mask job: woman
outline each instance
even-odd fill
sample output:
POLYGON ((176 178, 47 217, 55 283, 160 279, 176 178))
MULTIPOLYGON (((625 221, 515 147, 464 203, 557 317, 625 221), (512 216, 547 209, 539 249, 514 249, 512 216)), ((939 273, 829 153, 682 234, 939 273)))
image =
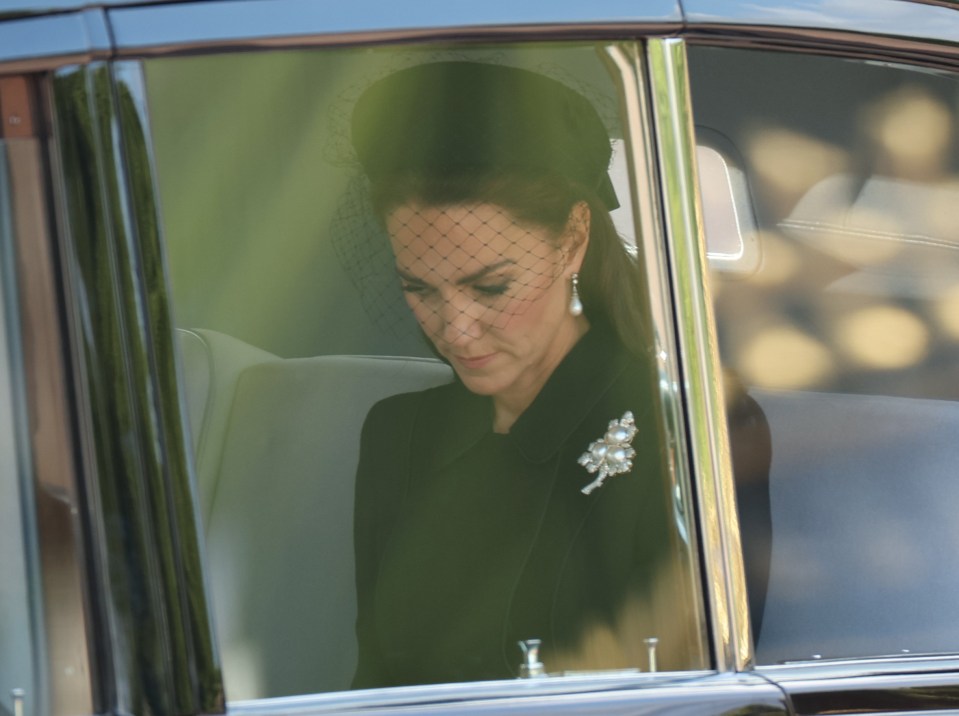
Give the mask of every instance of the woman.
POLYGON ((570 88, 544 76, 516 68, 467 62, 442 62, 400 71, 370 86, 355 106, 352 129, 354 147, 371 185, 373 204, 389 235, 399 277, 411 310, 435 351, 453 367, 457 381, 444 387, 385 399, 370 411, 363 430, 355 512, 359 661, 354 687, 514 677, 522 660, 517 641, 539 638, 546 670, 647 667, 646 637, 659 638, 659 668, 705 667, 689 574, 675 527, 654 367, 639 270, 624 248, 609 215, 618 202, 607 174, 611 151, 606 128, 589 102, 570 88))

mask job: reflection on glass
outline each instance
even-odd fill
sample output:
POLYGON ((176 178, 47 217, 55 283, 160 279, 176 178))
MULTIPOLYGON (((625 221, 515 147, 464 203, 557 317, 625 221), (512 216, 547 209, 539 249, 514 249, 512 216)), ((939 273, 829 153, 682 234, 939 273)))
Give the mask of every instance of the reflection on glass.
POLYGON ((948 169, 947 164, 948 153, 953 141, 953 117, 947 104, 922 87, 907 85, 884 95, 872 105, 866 108, 863 116, 864 130, 876 142, 877 158, 887 173, 904 177, 935 177, 948 169))
POLYGON ((933 311, 942 329, 946 335, 956 341, 959 341, 959 284, 943 292, 934 305, 933 311))
POLYGON ((881 369, 905 369, 916 365, 928 354, 929 332, 924 323, 912 312, 893 306, 886 305, 861 309, 841 318, 834 328, 837 345, 854 361, 866 368, 881 369))
POLYGON ((801 259, 798 252, 785 240, 774 232, 762 232, 759 238, 759 242, 763 248, 764 260, 761 272, 754 273, 749 279, 756 284, 770 287, 785 284, 796 279, 798 272, 802 269, 801 259))
MULTIPOLYGON (((728 364, 758 386, 831 390, 862 389, 929 396, 958 395, 954 387, 941 382, 950 357, 939 344, 955 335, 951 293, 959 278, 959 223, 954 220, 959 201, 959 169, 956 151, 955 80, 932 73, 838 61, 826 68, 823 59, 807 58, 808 69, 779 57, 774 65, 791 74, 791 81, 775 80, 785 86, 739 99, 749 110, 739 123, 710 126, 708 117, 697 117, 706 142, 719 132, 741 149, 753 205, 760 222, 758 240, 763 261, 747 277, 715 264, 718 318, 736 316, 722 326, 728 364), (786 97, 788 83, 805 84, 833 98, 829 107, 815 109, 786 97), (925 366, 922 377, 905 373, 925 366)), ((700 103, 726 98, 727 108, 737 92, 720 86, 700 84, 700 103)), ((728 52, 729 62, 748 62, 744 55, 728 52)))
POLYGON ((743 346, 740 363, 744 376, 751 383, 777 389, 796 389, 813 387, 822 383, 830 374, 833 362, 828 349, 814 337, 795 327, 787 326, 775 326, 761 332, 751 341, 743 346))
POLYGON ((768 190, 776 193, 784 203, 796 200, 814 182, 842 170, 848 161, 847 155, 841 148, 804 133, 781 127, 765 127, 752 132, 745 150, 756 173, 768 190))
POLYGON ((769 420, 772 464, 768 482, 738 504, 743 525, 769 520, 770 532, 744 533, 746 568, 766 575, 765 587, 751 592, 752 606, 764 612, 755 652, 759 663, 838 657, 954 651, 959 640, 959 606, 952 596, 959 588, 959 560, 944 548, 959 537, 949 504, 959 500, 955 471, 959 425, 959 228, 955 213, 959 202, 959 82, 954 74, 884 63, 782 53, 693 48, 690 63, 697 125, 740 146, 756 212, 763 262, 750 274, 734 274, 714 265, 715 306, 722 357, 727 369, 740 377, 769 420))

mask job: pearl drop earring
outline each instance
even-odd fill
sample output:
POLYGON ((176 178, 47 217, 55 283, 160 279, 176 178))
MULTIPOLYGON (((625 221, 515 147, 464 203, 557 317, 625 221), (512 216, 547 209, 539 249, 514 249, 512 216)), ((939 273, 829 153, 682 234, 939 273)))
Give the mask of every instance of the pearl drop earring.
POLYGON ((569 312, 573 317, 580 316, 583 312, 583 306, 578 293, 578 273, 573 273, 571 277, 571 285, 572 289, 571 298, 569 304, 569 312))

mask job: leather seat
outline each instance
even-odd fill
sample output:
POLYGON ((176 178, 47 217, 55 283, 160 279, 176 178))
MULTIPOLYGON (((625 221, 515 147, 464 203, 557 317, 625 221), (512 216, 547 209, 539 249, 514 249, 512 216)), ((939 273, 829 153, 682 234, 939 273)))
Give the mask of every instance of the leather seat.
POLYGON ((362 422, 373 403, 394 393, 418 390, 451 381, 452 373, 444 363, 430 359, 351 356, 282 359, 212 331, 191 331, 180 333, 191 421, 197 453, 197 468, 206 536, 208 571, 227 690, 232 699, 347 689, 355 667, 356 647, 354 639, 355 601, 352 532, 353 488, 362 422))
POLYGON ((887 654, 954 651, 959 635, 959 555, 953 547, 959 542, 959 521, 954 517, 959 491, 955 465, 959 463, 959 402, 925 399, 812 392, 793 392, 752 389, 750 393, 766 414, 772 437, 772 462, 769 480, 772 528, 772 557, 765 612, 757 650, 757 662, 766 664, 787 660, 887 654))

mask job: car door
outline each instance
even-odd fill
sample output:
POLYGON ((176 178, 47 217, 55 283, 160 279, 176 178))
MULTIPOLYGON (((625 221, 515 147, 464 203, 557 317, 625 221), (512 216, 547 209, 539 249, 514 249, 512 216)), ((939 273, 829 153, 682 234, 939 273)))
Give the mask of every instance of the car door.
MULTIPOLYGON (((32 456, 60 455, 57 489, 49 488, 34 456, 21 519, 37 522, 38 556, 13 567, 29 574, 59 555, 54 576, 32 578, 34 637, 19 637, 34 649, 37 674, 13 673, 32 712, 264 713, 420 710, 443 712, 789 712, 785 689, 799 712, 951 706, 955 681, 947 646, 919 647, 937 654, 889 658, 889 644, 849 648, 790 651, 784 631, 814 636, 827 621, 815 598, 823 588, 797 581, 795 549, 812 563, 826 547, 787 541, 837 522, 780 521, 778 508, 797 499, 772 465, 769 533, 745 529, 742 559, 717 354, 744 380, 771 420, 774 455, 813 452, 802 442, 781 449, 779 419, 796 420, 797 386, 771 384, 762 369, 740 361, 736 334, 758 306, 752 274, 780 270, 765 203, 787 202, 775 193, 805 166, 781 174, 734 159, 751 151, 726 138, 751 122, 753 105, 791 69, 765 60, 766 45, 855 56, 850 62, 895 72, 938 66, 949 51, 951 10, 892 1, 863 16, 871 33, 851 32, 843 12, 754 17, 738 6, 656 4, 539 10, 492 3, 480 8, 414 6, 399 12, 373 4, 334 9, 300 1, 112 5, 9 20, 7 71, 25 81, 41 121, 34 125, 33 179, 8 170, 18 201, 7 213, 19 221, 4 250, 35 270, 17 270, 21 327, 9 322, 14 371, 47 371, 13 408, 21 437, 28 421, 47 414, 60 433, 31 433, 32 456), (596 94, 619 133, 621 185, 630 198, 621 224, 644 268, 660 366, 659 413, 672 470, 675 563, 687 600, 673 610, 689 655, 682 669, 654 673, 644 646, 632 672, 571 674, 544 679, 402 687, 355 692, 343 689, 352 669, 349 545, 340 532, 297 533, 296 507, 309 505, 305 521, 331 530, 351 513, 348 481, 304 498, 302 472, 342 460, 330 447, 316 455, 296 451, 320 432, 342 443, 372 376, 435 368, 393 303, 376 300, 344 266, 370 267, 378 257, 356 252, 353 238, 371 229, 352 207, 341 136, 335 134, 360 86, 414 56, 423 59, 457 56, 532 65, 596 94), (707 291, 697 208, 695 143, 703 176, 709 161, 726 181, 703 189, 736 228, 705 231, 709 261, 717 273, 707 291), (725 102, 718 79, 767 66, 772 79, 736 104, 725 102), (295 400, 321 374, 329 383, 354 386, 332 412, 295 400), (355 385, 325 358, 358 354, 377 358, 355 385), (745 591, 757 553, 765 596, 745 591), (754 673, 749 610, 762 614, 754 673), (45 337, 52 362, 34 361, 36 336, 45 337), (40 219, 27 220, 30 196, 37 198, 40 219), (44 518, 43 499, 63 514, 44 518), (760 49, 733 50, 748 39, 760 49), (35 391, 53 385, 53 399, 35 391)), ((790 215, 803 198, 797 193, 775 219, 804 227, 821 219, 790 215)), ((949 163, 926 199, 949 198, 949 163)), ((914 594, 947 594, 947 583, 917 580, 914 594)), ((828 99, 855 101, 839 74, 828 99)), ((846 166, 816 144, 827 169, 846 166)), ((948 263, 934 260, 936 280, 948 281, 948 263)), ((899 191, 922 181, 893 173, 899 191)), ((872 518, 850 519, 860 540, 872 518)), ((927 522, 928 499, 907 516, 927 522)), ((941 600, 928 608, 942 620, 949 611, 941 600)), ((944 400, 934 392, 893 397, 944 400)), ((882 621, 863 626, 863 633, 885 632, 882 621)), ((830 62, 803 77, 831 75, 830 62)), ((938 631, 935 620, 913 626, 938 631)), ((909 271, 930 263, 915 257, 909 271)))
POLYGON ((688 2, 689 62, 717 337, 724 367, 740 376, 769 421, 772 455, 767 502, 740 503, 740 510, 769 510, 765 527, 743 535, 747 572, 764 572, 766 588, 750 595, 763 609, 754 652, 758 671, 786 688, 797 713, 901 711, 956 708, 955 616, 952 518, 944 511, 953 481, 951 426, 956 413, 954 308, 956 245, 957 78, 953 66, 959 22, 954 7, 894 2, 865 5, 767 8, 688 2))

